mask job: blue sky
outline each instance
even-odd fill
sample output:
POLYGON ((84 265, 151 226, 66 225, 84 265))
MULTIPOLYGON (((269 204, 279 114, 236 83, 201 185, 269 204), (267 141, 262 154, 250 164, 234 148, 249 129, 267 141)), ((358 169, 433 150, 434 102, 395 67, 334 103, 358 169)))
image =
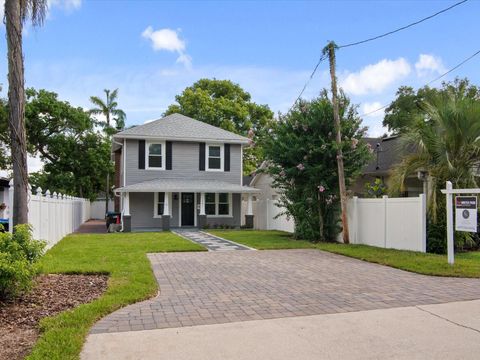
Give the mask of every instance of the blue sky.
MULTIPOLYGON (((328 39, 341 44, 373 36, 422 18, 450 5, 456 1, 307 1, 288 1, 201 2, 50 0, 49 16, 43 27, 36 29, 27 26, 24 40, 26 85, 58 92, 60 98, 79 106, 89 107, 89 95, 101 95, 104 88, 119 88, 119 105, 127 112, 127 125, 138 124, 157 118, 183 89, 202 77, 213 77, 232 80, 251 93, 254 101, 269 105, 275 112, 288 110, 307 79, 328 39)), ((420 25, 381 40, 339 51, 337 68, 340 83, 363 113, 389 103, 400 85, 420 86, 452 67, 480 48, 478 20, 480 2, 471 1, 420 25)), ((329 84, 327 63, 323 63, 304 95, 309 99, 329 84)), ((475 83, 479 83, 480 55, 446 78, 467 76, 475 83)), ((381 111, 363 119, 373 136, 383 133, 381 111)), ((0 60, 0 83, 6 84, 7 64, 5 55, 0 60)), ((0 53, 6 54, 5 27, 1 25, 0 53)), ((5 85, 2 95, 6 96, 5 85)))

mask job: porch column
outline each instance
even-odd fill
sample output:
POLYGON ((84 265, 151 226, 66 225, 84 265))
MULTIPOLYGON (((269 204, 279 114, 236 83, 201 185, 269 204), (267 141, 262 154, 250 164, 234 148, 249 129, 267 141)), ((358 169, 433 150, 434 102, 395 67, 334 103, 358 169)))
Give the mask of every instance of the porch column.
POLYGON ((246 228, 252 229, 254 226, 253 203, 252 195, 252 194, 249 193, 248 195, 247 206, 247 212, 245 216, 245 224, 246 228))
POLYGON ((170 217, 171 219, 170 212, 170 206, 169 202, 171 194, 172 193, 165 192, 164 195, 164 209, 162 217, 162 228, 165 232, 170 230, 170 217))
POLYGON ((123 195, 123 214, 122 218, 123 224, 123 232, 131 232, 131 219, 129 201, 129 194, 130 193, 126 192, 123 195))
POLYGON ((200 194, 200 210, 198 218, 198 226, 200 229, 205 228, 205 227, 207 224, 207 219, 205 211, 205 193, 203 192, 201 193, 200 194))

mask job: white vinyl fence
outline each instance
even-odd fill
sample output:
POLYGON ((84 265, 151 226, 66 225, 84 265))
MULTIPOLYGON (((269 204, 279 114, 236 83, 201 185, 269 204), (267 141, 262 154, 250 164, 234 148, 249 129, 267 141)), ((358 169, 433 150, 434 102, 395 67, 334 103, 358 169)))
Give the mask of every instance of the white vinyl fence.
MULTIPOLYGON (((28 215, 29 221, 33 230, 33 237, 36 239, 46 240, 48 249, 54 245, 66 235, 75 231, 82 224, 90 219, 90 201, 86 199, 69 196, 55 193, 51 194, 49 190, 42 193, 42 188, 37 188, 34 194, 29 190, 28 215)), ((13 205, 13 187, 11 184, 9 200, 13 205)), ((12 211, 10 211, 9 218, 10 219, 9 230, 12 231, 12 211)))
MULTIPOLYGON (((426 206, 425 197, 422 193, 419 197, 403 198, 389 198, 385 196, 379 199, 367 199, 354 197, 348 201, 348 217, 351 243, 369 245, 378 247, 399 249, 426 252, 426 206)), ((275 205, 276 200, 258 200, 253 202, 254 228, 260 230, 280 230, 294 233, 294 222, 292 218, 288 219, 285 215, 275 218, 283 210, 275 205)), ((245 214, 246 202, 242 202, 242 213, 245 214)), ((341 234, 338 240, 341 241, 341 234)))
MULTIPOLYGON (((105 200, 97 200, 91 202, 90 218, 93 219, 101 219, 101 220, 105 219, 105 200)), ((109 211, 113 211, 114 207, 114 202, 113 200, 109 200, 109 211)))
MULTIPOLYGON (((284 215, 274 218, 279 214, 283 212, 283 209, 276 206, 276 200, 265 199, 263 200, 259 200, 253 201, 252 207, 254 216, 254 229, 261 230, 278 230, 293 233, 294 231, 294 223, 293 218, 288 218, 284 215)), ((242 204, 242 214, 246 213, 247 202, 245 200, 242 204)), ((244 216, 242 216, 242 221, 244 221, 244 216)))
POLYGON ((422 193, 419 197, 405 198, 389 198, 385 196, 379 199, 366 199, 354 197, 348 201, 348 217, 351 243, 356 244, 364 244, 379 247, 426 252, 426 204, 425 197, 422 193))

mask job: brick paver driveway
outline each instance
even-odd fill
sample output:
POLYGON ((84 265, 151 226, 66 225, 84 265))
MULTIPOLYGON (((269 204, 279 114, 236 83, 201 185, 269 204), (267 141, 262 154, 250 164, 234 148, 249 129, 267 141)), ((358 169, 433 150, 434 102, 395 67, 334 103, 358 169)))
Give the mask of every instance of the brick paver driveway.
POLYGON ((315 250, 277 250, 273 251, 245 251, 194 253, 170 253, 149 255, 155 274, 160 286, 160 294, 156 298, 132 305, 109 315, 94 326, 91 333, 113 332, 162 328, 308 315, 366 310, 476 299, 480 299, 480 279, 471 279, 428 277, 315 250))

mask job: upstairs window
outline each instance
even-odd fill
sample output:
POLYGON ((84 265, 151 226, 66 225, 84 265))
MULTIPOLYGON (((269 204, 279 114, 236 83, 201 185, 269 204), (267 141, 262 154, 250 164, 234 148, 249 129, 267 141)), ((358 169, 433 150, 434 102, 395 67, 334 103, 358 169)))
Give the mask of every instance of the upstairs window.
POLYGON ((213 171, 223 171, 224 155, 224 150, 223 145, 207 145, 206 169, 206 170, 213 171))
POLYGON ((160 169, 160 170, 165 168, 165 158, 164 154, 165 148, 165 144, 158 142, 154 143, 147 143, 147 147, 146 158, 147 169, 160 169))

